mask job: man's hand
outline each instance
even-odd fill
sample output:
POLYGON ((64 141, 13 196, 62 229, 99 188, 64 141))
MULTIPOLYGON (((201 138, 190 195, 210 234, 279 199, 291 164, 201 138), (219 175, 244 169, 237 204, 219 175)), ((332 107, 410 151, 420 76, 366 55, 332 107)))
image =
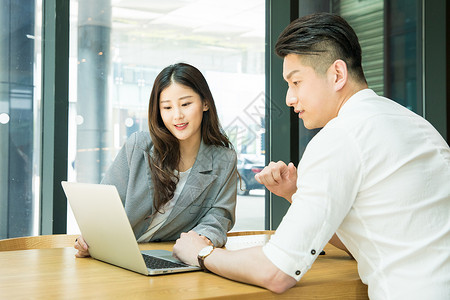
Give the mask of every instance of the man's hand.
POLYGON ((173 248, 173 256, 178 259, 189 265, 199 266, 197 257, 200 250, 212 243, 206 237, 202 236, 191 230, 187 233, 181 233, 180 238, 176 242, 173 248))
POLYGON ((255 175, 255 179, 260 183, 264 185, 268 190, 277 195, 284 198, 290 202, 292 202, 292 195, 296 192, 297 188, 296 184, 297 180, 297 170, 292 162, 287 165, 281 161, 276 162, 278 163, 271 162, 259 173, 255 175))

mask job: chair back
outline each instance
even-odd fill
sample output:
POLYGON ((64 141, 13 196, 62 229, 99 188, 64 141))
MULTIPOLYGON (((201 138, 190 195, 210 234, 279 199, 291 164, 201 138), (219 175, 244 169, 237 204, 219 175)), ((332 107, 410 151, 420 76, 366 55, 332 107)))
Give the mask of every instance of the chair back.
POLYGON ((57 234, 55 235, 48 235, 32 236, 13 238, 6 239, 0 240, 0 251, 6 251, 23 250, 34 249, 53 248, 74 247, 75 239, 80 235, 73 235, 57 234))

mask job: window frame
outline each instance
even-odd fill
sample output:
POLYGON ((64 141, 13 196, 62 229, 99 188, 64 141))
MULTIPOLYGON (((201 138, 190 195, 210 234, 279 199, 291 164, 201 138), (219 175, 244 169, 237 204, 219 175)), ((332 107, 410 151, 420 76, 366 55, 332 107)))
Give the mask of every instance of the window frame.
POLYGON ((42 111, 41 120, 42 124, 41 163, 41 190, 40 234, 61 234, 66 233, 67 217, 67 201, 61 186, 61 180, 67 180, 68 146, 69 68, 69 15, 70 0, 44 0, 43 4, 42 45, 42 83, 42 111))

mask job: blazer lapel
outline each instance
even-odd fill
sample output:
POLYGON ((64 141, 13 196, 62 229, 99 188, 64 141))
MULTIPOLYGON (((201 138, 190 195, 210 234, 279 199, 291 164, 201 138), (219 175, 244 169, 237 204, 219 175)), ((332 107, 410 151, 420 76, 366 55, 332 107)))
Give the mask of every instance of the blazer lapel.
POLYGON ((151 173, 150 164, 150 157, 153 157, 154 153, 154 149, 153 147, 149 147, 151 148, 145 154, 145 160, 147 164, 147 172, 149 189, 150 199, 152 199, 151 203, 150 204, 150 209, 147 211, 151 211, 150 212, 148 216, 154 215, 153 214, 155 211, 154 204, 153 206, 154 200, 154 187, 153 178, 151 173))
POLYGON ((213 152, 210 146, 205 145, 202 140, 196 160, 191 170, 186 183, 171 213, 161 229, 168 224, 185 209, 189 208, 193 201, 197 199, 202 192, 217 178, 217 175, 211 174, 213 161, 212 156, 213 152))

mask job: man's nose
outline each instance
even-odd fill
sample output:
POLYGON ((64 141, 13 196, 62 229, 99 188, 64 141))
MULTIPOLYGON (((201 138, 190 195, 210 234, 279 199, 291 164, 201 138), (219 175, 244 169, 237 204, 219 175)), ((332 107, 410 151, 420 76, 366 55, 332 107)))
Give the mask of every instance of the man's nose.
POLYGON ((297 97, 294 95, 293 94, 289 88, 286 94, 286 105, 290 107, 295 105, 295 104, 297 101, 297 97))

